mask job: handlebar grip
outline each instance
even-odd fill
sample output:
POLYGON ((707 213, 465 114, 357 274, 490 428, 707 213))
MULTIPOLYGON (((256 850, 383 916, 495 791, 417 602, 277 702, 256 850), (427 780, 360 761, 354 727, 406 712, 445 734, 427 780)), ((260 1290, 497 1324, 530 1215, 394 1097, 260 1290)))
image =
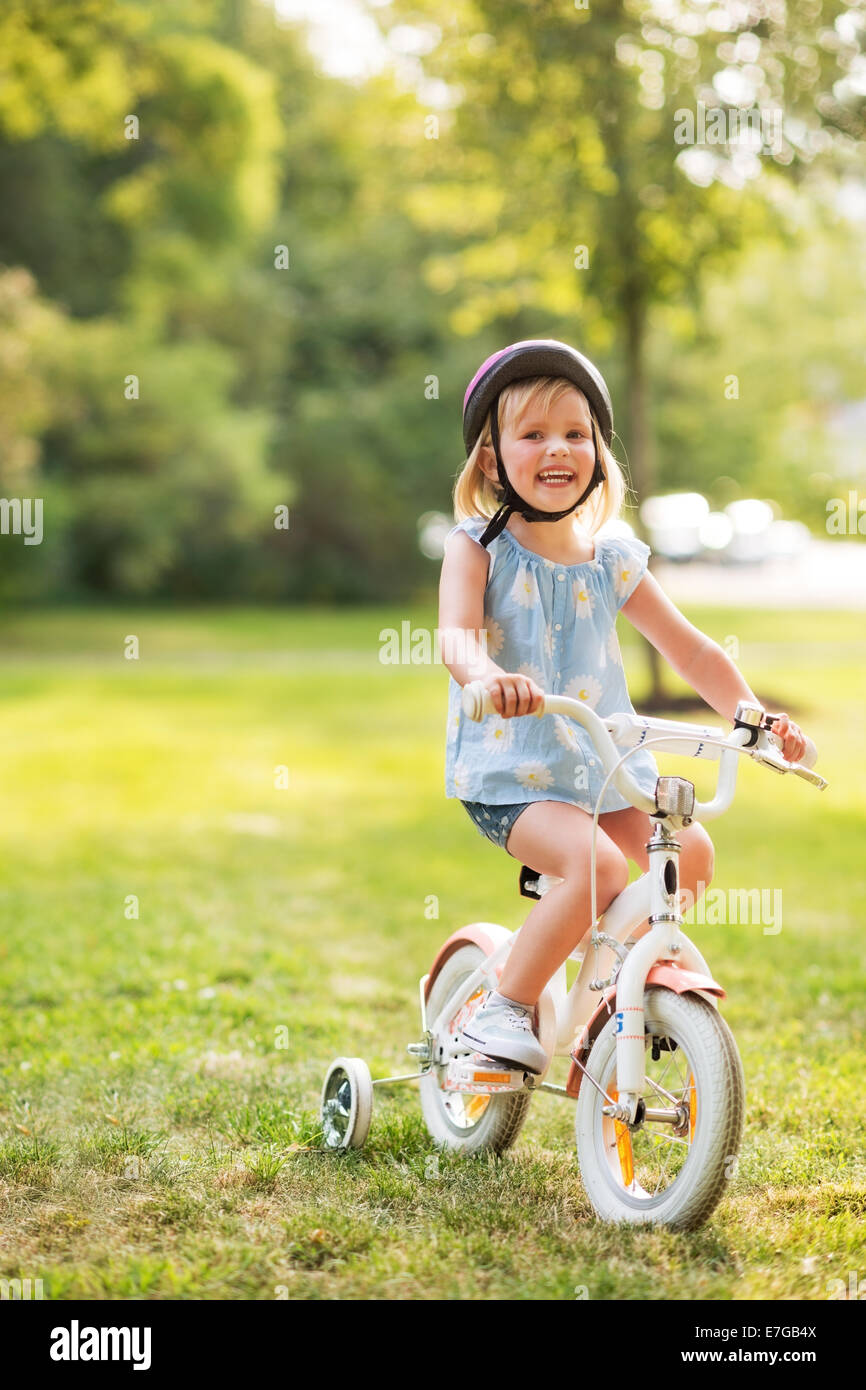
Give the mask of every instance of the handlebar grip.
MULTIPOLYGON (((481 680, 476 680, 464 686, 461 698, 462 709, 467 716, 475 722, 480 722, 485 715, 498 713, 497 709, 489 692, 481 680)), ((543 715, 545 711, 544 700, 534 713, 537 717, 543 715)))
POLYGON ((486 714, 495 713, 495 708, 489 693, 481 680, 477 680, 466 684, 463 689, 461 700, 462 708, 467 717, 478 723, 486 714))
MULTIPOLYGON (((813 768, 818 756, 818 752, 815 744, 808 736, 804 735, 806 747, 803 757, 799 760, 795 766, 809 769, 813 768)), ((770 743, 781 751, 783 747, 783 741, 777 734, 768 734, 768 739, 770 743)))

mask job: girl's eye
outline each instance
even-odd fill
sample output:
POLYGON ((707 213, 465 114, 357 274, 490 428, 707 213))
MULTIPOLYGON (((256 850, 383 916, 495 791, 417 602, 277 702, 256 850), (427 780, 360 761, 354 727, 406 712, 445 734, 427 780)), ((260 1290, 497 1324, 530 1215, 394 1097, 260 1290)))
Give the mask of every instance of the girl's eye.
MULTIPOLYGON (((528 431, 523 437, 528 439, 540 435, 542 431, 536 430, 528 431)), ((569 434, 581 438, 586 437, 583 431, 578 429, 570 430, 569 434)))

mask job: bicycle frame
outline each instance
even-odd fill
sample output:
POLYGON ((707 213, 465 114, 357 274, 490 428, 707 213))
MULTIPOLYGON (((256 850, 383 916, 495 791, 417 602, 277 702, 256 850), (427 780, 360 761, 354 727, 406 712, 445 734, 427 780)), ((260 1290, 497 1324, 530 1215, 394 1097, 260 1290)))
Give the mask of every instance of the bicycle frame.
MULTIPOLYGON (((676 887, 670 892, 671 870, 666 866, 673 864, 676 886, 679 882, 677 861, 680 850, 669 823, 672 818, 661 819, 648 845, 649 869, 617 895, 597 921, 601 934, 624 948, 634 929, 649 917, 651 927, 629 951, 617 974, 619 961, 615 946, 601 942, 597 948, 589 946, 571 988, 567 988, 566 964, 562 963, 546 986, 538 1003, 540 1037, 550 1056, 569 1055, 579 1047, 579 1040, 601 1004, 599 985, 615 973, 617 1013, 629 1011, 633 1020, 618 1046, 618 1077, 623 1083, 620 1090, 639 1092, 643 1083, 643 993, 648 974, 658 961, 676 956, 678 967, 695 973, 711 1000, 719 991, 707 963, 695 944, 681 930, 683 919, 679 909, 676 887), (619 1049, 622 1045, 623 1075, 619 1076, 619 1049), (639 1039, 639 1050, 625 1045, 639 1039)), ((477 970, 454 991, 436 1018, 427 1025, 438 1036, 459 1006, 480 987, 496 987, 498 972, 518 935, 516 931, 487 957, 477 970)), ((442 1057, 443 1063, 466 1048, 444 1041, 442 1057)), ((553 890, 554 884, 542 885, 542 894, 553 890)))
MULTIPOLYGON (((579 720, 591 735, 609 775, 627 798, 654 818, 655 827, 647 845, 649 868, 615 897, 600 917, 596 918, 594 877, 598 808, 594 817, 592 849, 593 937, 571 988, 567 990, 565 962, 555 972, 538 1000, 539 1038, 551 1061, 555 1055, 571 1055, 576 1064, 591 1043, 590 1028, 602 1009, 617 1013, 617 1102, 608 1097, 614 1118, 633 1124, 645 1080, 644 991, 656 976, 658 983, 699 994, 716 1007, 716 996, 724 994, 697 946, 682 932, 683 918, 679 905, 678 843, 674 833, 686 823, 714 819, 732 804, 740 758, 745 752, 783 771, 794 771, 823 788, 825 780, 771 753, 777 746, 767 735, 753 754, 754 736, 750 728, 736 727, 725 737, 720 730, 655 721, 638 721, 644 731, 637 744, 618 758, 609 730, 595 712, 576 700, 548 696, 540 713, 560 713, 579 720), (720 767, 715 796, 707 803, 696 802, 691 815, 663 812, 620 768, 630 754, 653 745, 663 750, 699 757, 719 757, 720 767), (648 918, 649 927, 637 941, 628 944, 632 931, 648 918), (647 730, 665 728, 661 738, 646 739, 647 730)), ((443 1038, 441 1060, 444 1064, 466 1048, 444 1037, 447 1023, 478 987, 495 988, 506 957, 518 935, 513 933, 490 953, 474 973, 454 990, 429 1027, 432 1036, 443 1038)), ((463 706, 471 717, 480 718, 482 694, 475 692, 463 706)), ((539 880, 539 894, 551 891, 560 880, 539 880)), ((531 1089, 544 1085, 543 1076, 530 1082, 531 1089)))

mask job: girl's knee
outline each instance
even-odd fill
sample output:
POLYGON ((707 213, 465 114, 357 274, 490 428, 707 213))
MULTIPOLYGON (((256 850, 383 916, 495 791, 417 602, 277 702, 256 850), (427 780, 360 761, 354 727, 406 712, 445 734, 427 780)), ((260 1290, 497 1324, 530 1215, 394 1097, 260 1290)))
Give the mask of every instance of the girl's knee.
POLYGON ((628 884, 630 875, 628 860, 624 854, 617 849, 612 851, 606 856, 605 863, 606 880, 614 893, 622 892, 628 884))
MULTIPOLYGON (((629 879, 629 866, 625 855, 614 845, 598 846, 596 857, 596 881, 599 900, 604 896, 608 903, 627 886, 629 879)), ((564 878, 566 883, 577 889, 587 891, 590 885, 591 860, 588 853, 566 863, 564 878)))
POLYGON ((705 888, 711 883, 714 872, 714 844, 702 826, 696 826, 692 828, 700 832, 691 838, 685 857, 688 870, 688 877, 697 883, 702 883, 705 888))

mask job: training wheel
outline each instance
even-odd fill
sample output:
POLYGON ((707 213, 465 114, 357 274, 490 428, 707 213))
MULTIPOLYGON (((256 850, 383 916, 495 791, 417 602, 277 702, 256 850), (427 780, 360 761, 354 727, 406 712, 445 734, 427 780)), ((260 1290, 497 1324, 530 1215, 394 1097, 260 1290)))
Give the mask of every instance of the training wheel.
POLYGON ((373 1087, 369 1068, 362 1059, 340 1057, 333 1062, 326 1076, 322 1091, 321 1112, 324 1142, 327 1147, 335 1149, 359 1148, 364 1144, 370 1128, 373 1100, 373 1087))

